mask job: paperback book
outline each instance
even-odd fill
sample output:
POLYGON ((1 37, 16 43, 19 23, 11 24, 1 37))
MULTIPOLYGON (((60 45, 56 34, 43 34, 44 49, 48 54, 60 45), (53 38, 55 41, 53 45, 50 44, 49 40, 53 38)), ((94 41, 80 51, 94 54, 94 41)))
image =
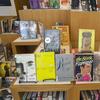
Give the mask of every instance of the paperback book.
POLYGON ((35 55, 36 60, 36 64, 37 76, 37 80, 40 81, 52 80, 56 80, 56 70, 55 63, 54 52, 37 52, 35 55))
POLYGON ((66 26, 62 25, 64 26, 61 25, 59 26, 52 26, 52 29, 56 29, 60 30, 60 39, 61 43, 60 41, 61 48, 60 53, 70 53, 70 41, 69 30, 69 26, 66 26))
POLYGON ((94 58, 93 71, 93 80, 96 81, 100 81, 100 52, 94 52, 94 58))
POLYGON ((74 79, 74 63, 73 54, 56 54, 55 58, 56 56, 56 72, 57 70, 56 76, 56 80, 59 81, 73 81, 74 79))
POLYGON ((24 39, 36 39, 37 37, 37 25, 35 21, 20 21, 20 30, 21 38, 24 39))
POLYGON ((56 53, 60 53, 60 31, 58 30, 47 30, 45 31, 44 40, 44 48, 46 52, 48 51, 53 52, 54 51, 56 53))
POLYGON ((76 81, 92 81, 93 79, 93 67, 94 55, 91 53, 77 53, 79 54, 75 54, 75 77, 76 81))
POLYGON ((50 0, 41 0, 39 1, 40 7, 41 8, 50 8, 49 1, 50 0))
POLYGON ((95 39, 95 30, 89 29, 79 29, 79 39, 78 43, 79 51, 94 51, 95 39))
POLYGON ((26 82, 36 82, 36 72, 35 63, 35 59, 34 54, 16 54, 15 57, 16 63, 16 67, 19 78, 19 82, 21 83, 26 82))
POLYGON ((60 0, 60 9, 65 9, 69 10, 71 7, 71 0, 60 0))
POLYGON ((55 9, 60 8, 60 1, 58 0, 50 0, 50 8, 57 8, 55 9))

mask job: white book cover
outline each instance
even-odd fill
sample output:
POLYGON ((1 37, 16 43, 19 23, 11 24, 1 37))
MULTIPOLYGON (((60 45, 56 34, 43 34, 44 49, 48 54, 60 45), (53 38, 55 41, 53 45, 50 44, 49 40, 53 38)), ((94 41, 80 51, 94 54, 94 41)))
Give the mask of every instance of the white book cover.
POLYGON ((21 77, 20 80, 21 81, 27 82, 31 82, 36 81, 36 73, 35 62, 35 58, 34 54, 17 54, 15 55, 16 65, 17 71, 20 77, 21 77))

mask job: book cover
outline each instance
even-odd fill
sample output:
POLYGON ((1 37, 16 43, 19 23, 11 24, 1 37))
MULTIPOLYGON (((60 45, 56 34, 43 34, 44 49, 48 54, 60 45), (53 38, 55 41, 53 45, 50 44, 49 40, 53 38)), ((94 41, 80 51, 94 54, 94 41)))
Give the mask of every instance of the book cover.
POLYGON ((56 54, 55 58, 56 56, 56 67, 57 73, 56 77, 57 81, 73 81, 74 79, 74 63, 73 54, 56 54))
POLYGON ((60 38, 61 44, 60 42, 61 46, 61 53, 70 53, 70 41, 69 30, 69 26, 63 26, 65 25, 61 26, 62 25, 58 26, 52 26, 52 29, 56 29, 60 30, 60 38))
POLYGON ((50 0, 50 8, 60 8, 60 1, 58 0, 50 0))
POLYGON ((50 0, 41 0, 39 1, 40 7, 41 8, 50 8, 49 1, 50 0))
POLYGON ((24 39, 36 39, 37 37, 37 25, 35 21, 20 21, 20 30, 21 38, 24 39))
POLYGON ((94 58, 93 71, 93 80, 96 81, 100 81, 100 52, 94 52, 94 58))
POLYGON ((37 37, 37 23, 34 21, 29 21, 29 37, 32 39, 36 39, 37 37))
POLYGON ((45 38, 44 43, 44 48, 46 52, 49 51, 54 51, 56 53, 60 53, 60 31, 58 30, 53 29, 55 30, 47 30, 45 31, 44 40, 45 38))
POLYGON ((80 4, 79 0, 72 0, 71 3, 71 9, 79 9, 80 8, 80 4))
POLYGON ((95 30, 89 29, 79 29, 79 38, 78 45, 79 51, 94 51, 95 39, 95 30))
POLYGON ((90 11, 90 4, 88 0, 81 0, 81 7, 83 11, 90 11))
POLYGON ((71 4, 71 0, 60 0, 60 9, 65 9, 69 10, 71 7, 70 2, 71 4))
POLYGON ((38 51, 36 54, 35 52, 36 62, 37 76, 37 80, 40 81, 53 80, 57 79, 56 78, 56 70, 55 63, 54 52, 41 52, 39 53, 38 51))
POLYGON ((20 33, 20 21, 15 20, 15 21, 12 22, 12 31, 15 33, 20 33))
POLYGON ((31 9, 39 9, 40 8, 39 1, 41 0, 29 0, 30 5, 31 9))
POLYGON ((75 54, 75 75, 76 81, 92 81, 93 79, 93 67, 94 55, 91 53, 77 53, 79 54, 75 54))
POLYGON ((16 66, 17 72, 19 77, 20 77, 19 81, 22 82, 35 82, 36 80, 36 72, 35 63, 35 59, 34 54, 16 54, 15 56, 16 66))

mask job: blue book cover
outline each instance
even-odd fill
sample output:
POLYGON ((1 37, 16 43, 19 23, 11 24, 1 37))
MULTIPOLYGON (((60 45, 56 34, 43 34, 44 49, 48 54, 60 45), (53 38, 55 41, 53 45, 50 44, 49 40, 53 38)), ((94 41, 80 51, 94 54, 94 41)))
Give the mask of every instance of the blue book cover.
POLYGON ((45 37, 44 46, 46 52, 49 51, 57 53, 60 53, 60 32, 61 31, 57 30, 53 29, 55 30, 46 30, 44 36, 45 37))
POLYGON ((57 78, 56 77, 57 81, 73 81, 74 79, 74 65, 73 54, 56 54, 56 66, 57 76, 56 74, 57 78))
POLYGON ((20 29, 21 39, 36 39, 37 37, 37 25, 35 21, 20 21, 20 29))

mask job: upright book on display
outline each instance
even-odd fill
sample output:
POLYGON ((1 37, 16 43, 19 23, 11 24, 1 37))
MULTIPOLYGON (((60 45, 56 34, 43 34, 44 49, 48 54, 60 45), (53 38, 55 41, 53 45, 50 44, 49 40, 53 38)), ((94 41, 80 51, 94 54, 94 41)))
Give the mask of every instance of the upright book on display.
POLYGON ((58 30, 52 29, 54 30, 46 30, 44 36, 45 40, 44 41, 44 48, 47 53, 48 51, 51 52, 60 53, 60 31, 58 30))
POLYGON ((69 30, 69 26, 62 25, 64 26, 61 25, 59 26, 52 26, 52 29, 56 29, 60 30, 60 40, 61 42, 60 43, 61 47, 60 50, 61 48, 60 52, 63 53, 70 53, 70 39, 69 30))
POLYGON ((56 72, 57 70, 56 77, 57 81, 73 81, 74 79, 74 65, 73 54, 56 54, 55 58, 56 56, 56 72))
POLYGON ((89 29, 79 29, 79 39, 78 43, 79 51, 94 51, 94 47, 95 43, 94 45, 95 41, 95 30, 89 29))
POLYGON ((26 82, 36 82, 36 73, 35 62, 35 58, 34 54, 16 54, 15 57, 16 63, 16 67, 19 78, 19 82, 21 83, 26 82))
POLYGON ((75 77, 76 81, 92 81, 93 79, 93 67, 94 55, 91 53, 77 53, 79 54, 75 54, 75 77))
POLYGON ((93 71, 93 80, 96 81, 100 81, 100 52, 94 52, 94 62, 93 66, 94 64, 93 71))
POLYGON ((20 30, 21 38, 24 39, 36 39, 37 37, 37 25, 35 21, 20 21, 20 30))
POLYGON ((60 8, 60 1, 58 0, 50 0, 50 8, 56 8, 54 9, 60 8))
POLYGON ((71 0, 60 0, 60 9, 65 9, 69 10, 71 7, 71 0))
POLYGON ((37 75, 37 80, 40 81, 51 80, 55 80, 56 78, 56 70, 55 63, 54 52, 37 52, 35 55, 36 59, 36 63, 37 75))

